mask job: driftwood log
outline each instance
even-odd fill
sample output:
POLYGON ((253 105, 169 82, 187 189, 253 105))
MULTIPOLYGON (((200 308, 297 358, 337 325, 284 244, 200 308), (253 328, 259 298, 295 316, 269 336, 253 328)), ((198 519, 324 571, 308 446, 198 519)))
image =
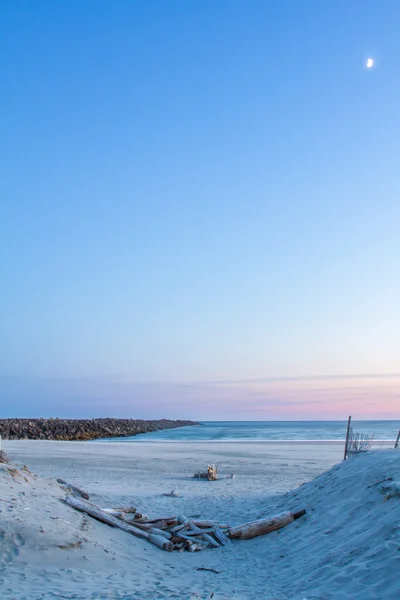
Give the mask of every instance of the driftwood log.
POLYGON ((89 494, 80 488, 74 485, 68 483, 62 479, 57 479, 57 482, 61 485, 67 488, 72 494, 77 495, 85 499, 85 500, 89 500, 90 497, 89 494))
POLYGON ((67 496, 65 502, 70 506, 91 516, 96 519, 113 527, 119 528, 141 539, 146 539, 155 545, 166 551, 173 551, 173 544, 163 536, 158 535, 158 532, 148 531, 144 531, 115 517, 112 515, 105 512, 95 505, 89 502, 77 498, 73 496, 67 496))
POLYGON ((108 508, 104 508, 100 510, 104 510, 103 511, 113 515, 124 513, 125 514, 134 514, 138 511, 135 507, 131 506, 129 507, 108 508))
POLYGON ((303 510, 295 513, 288 512, 279 514, 275 516, 257 520, 230 528, 227 535, 232 539, 251 539, 258 536, 267 534, 282 528, 291 523, 295 520, 303 516, 307 511, 303 510))

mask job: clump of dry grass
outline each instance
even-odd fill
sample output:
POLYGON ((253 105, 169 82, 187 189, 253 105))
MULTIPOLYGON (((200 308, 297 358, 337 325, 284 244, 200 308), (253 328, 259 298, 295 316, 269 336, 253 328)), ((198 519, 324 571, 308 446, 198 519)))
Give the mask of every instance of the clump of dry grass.
POLYGON ((3 464, 10 463, 10 460, 6 453, 2 450, 0 450, 0 463, 5 463, 3 464))

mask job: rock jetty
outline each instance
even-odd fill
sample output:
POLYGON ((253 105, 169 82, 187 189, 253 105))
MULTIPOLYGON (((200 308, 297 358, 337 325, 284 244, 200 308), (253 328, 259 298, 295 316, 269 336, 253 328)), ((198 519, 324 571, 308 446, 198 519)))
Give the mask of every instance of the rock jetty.
POLYGON ((0 419, 0 434, 3 439, 33 439, 66 441, 75 440, 87 440, 116 437, 127 437, 160 430, 197 425, 195 422, 183 420, 145 420, 102 418, 86 420, 49 418, 51 419, 0 419))

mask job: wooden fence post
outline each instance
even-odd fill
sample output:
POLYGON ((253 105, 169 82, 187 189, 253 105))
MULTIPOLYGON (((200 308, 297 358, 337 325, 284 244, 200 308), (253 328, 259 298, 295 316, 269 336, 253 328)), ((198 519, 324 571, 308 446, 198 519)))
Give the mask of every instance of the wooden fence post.
POLYGON ((348 424, 347 429, 345 446, 344 455, 344 460, 346 460, 347 456, 348 444, 350 432, 351 420, 352 417, 350 415, 348 419, 348 424))
POLYGON ((400 435, 400 429, 397 436, 396 442, 394 447, 397 448, 399 447, 400 435))

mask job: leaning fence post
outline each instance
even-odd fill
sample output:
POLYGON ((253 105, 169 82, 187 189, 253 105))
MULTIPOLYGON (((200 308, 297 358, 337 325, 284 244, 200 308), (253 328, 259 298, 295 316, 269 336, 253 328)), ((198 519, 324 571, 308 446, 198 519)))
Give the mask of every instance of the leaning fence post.
POLYGON ((400 429, 397 436, 396 442, 394 447, 397 448, 399 447, 400 435, 400 429))
POLYGON ((350 432, 351 420, 352 417, 350 415, 348 419, 348 424, 347 429, 345 446, 344 455, 344 460, 346 460, 347 456, 348 444, 350 432))

